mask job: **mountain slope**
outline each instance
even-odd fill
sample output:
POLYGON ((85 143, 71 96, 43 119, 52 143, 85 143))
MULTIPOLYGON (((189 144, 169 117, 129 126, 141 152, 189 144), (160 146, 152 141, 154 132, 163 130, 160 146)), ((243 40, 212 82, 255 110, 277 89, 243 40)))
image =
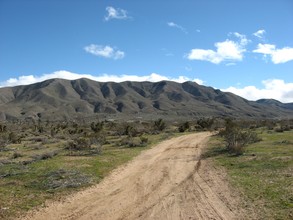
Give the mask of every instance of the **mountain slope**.
POLYGON ((227 93, 208 87, 199 85, 194 82, 189 82, 179 83, 168 81, 163 81, 154 83, 150 82, 123 82, 121 83, 109 82, 102 83, 83 78, 76 80, 53 79, 30 85, 5 88, 0 88, 0 118, 7 119, 34 117, 50 119, 56 119, 91 116, 97 113, 123 117, 124 115, 133 116, 138 115, 142 116, 149 115, 177 117, 191 117, 220 116, 243 117, 257 117, 266 118, 289 117, 293 115, 292 103, 284 104, 277 101, 260 100, 256 102, 249 101, 231 93, 227 93))

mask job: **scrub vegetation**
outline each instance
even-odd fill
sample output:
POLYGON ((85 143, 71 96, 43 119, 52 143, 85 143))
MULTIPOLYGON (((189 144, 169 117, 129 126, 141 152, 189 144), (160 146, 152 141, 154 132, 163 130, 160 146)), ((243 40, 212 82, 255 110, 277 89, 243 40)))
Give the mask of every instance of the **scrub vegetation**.
POLYGON ((226 130, 223 130, 220 134, 215 136, 210 139, 208 150, 204 156, 213 158, 217 166, 225 167, 229 175, 231 183, 234 187, 239 189, 241 195, 245 200, 243 206, 248 209, 250 208, 257 212, 257 219, 292 219, 293 215, 293 138, 292 121, 283 121, 279 122, 267 121, 262 123, 250 124, 243 123, 233 124, 236 134, 241 133, 245 135, 239 135, 240 139, 244 138, 248 138, 241 147, 241 151, 231 149, 230 137, 225 136, 226 130), (251 135, 254 138, 250 139, 251 135))

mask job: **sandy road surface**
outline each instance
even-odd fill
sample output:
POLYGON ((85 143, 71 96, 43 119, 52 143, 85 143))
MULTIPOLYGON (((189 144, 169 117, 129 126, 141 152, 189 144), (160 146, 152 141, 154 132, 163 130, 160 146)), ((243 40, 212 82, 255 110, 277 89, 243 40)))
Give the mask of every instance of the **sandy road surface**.
POLYGON ((38 211, 31 216, 26 219, 96 219, 106 220, 125 219, 177 219, 241 219, 235 213, 237 208, 233 202, 233 198, 221 177, 221 173, 218 173, 204 161, 200 160, 200 154, 211 133, 197 133, 174 138, 163 142, 149 150, 145 151, 131 162, 126 165, 119 168, 113 172, 99 184, 89 189, 78 193, 62 202, 50 204, 49 206, 38 211))

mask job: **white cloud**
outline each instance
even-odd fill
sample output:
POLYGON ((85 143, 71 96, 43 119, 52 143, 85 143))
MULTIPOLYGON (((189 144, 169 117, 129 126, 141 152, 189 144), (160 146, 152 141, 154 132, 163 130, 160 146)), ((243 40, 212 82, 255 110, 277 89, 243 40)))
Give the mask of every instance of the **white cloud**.
POLYGON ((218 49, 216 51, 208 49, 209 50, 199 49, 192 49, 188 55, 186 57, 190 60, 198 60, 207 61, 211 62, 215 64, 218 64, 224 61, 241 61, 243 58, 243 54, 246 50, 242 47, 241 43, 239 43, 229 40, 227 40, 223 42, 219 42, 215 43, 215 47, 218 49))
POLYGON ((128 17, 127 12, 126 10, 118 8, 114 9, 116 8, 110 6, 106 7, 107 15, 103 18, 107 21, 111 20, 112 19, 127 19, 131 17, 128 17))
POLYGON ((115 50, 115 49, 109 46, 105 46, 92 44, 85 47, 84 48, 85 51, 92 54, 96 56, 99 56, 107 58, 111 58, 117 60, 115 59, 120 59, 124 58, 125 54, 124 52, 119 50, 115 50))
POLYGON ((292 102, 293 102, 293 83, 287 83, 283 80, 279 79, 268 79, 268 80, 261 81, 264 86, 265 87, 261 89, 254 86, 247 86, 242 88, 230 87, 226 89, 222 89, 224 90, 222 91, 231 92, 245 98, 249 100, 256 100, 265 98, 266 99, 275 99, 285 103, 292 102))
POLYGON ((266 58, 268 54, 270 56, 271 60, 274 64, 278 64, 288 62, 293 60, 293 48, 287 47, 285 47, 281 49, 277 49, 275 45, 269 44, 258 44, 257 49, 253 50, 254 53, 260 53, 264 55, 264 58, 266 58))
POLYGON ((179 29, 186 34, 188 33, 185 28, 180 25, 177 24, 173 22, 167 22, 167 24, 169 27, 173 27, 179 29))
POLYGON ((21 76, 17 78, 11 78, 8 80, 0 83, 0 87, 8 87, 22 85, 26 85, 44 81, 49 79, 60 78, 64 79, 73 80, 81 78, 86 78, 97 81, 102 82, 107 82, 111 81, 115 82, 132 81, 145 81, 156 82, 164 80, 179 82, 181 83, 187 81, 193 81, 199 84, 203 84, 204 81, 195 78, 193 79, 185 76, 171 77, 160 75, 156 73, 152 73, 149 75, 142 76, 132 75, 113 75, 105 74, 97 76, 92 75, 88 74, 80 74, 62 70, 63 71, 58 71, 48 74, 44 74, 41 76, 35 76, 31 75, 25 76, 21 76))
POLYGON ((222 42, 217 42, 214 44, 216 48, 216 50, 206 49, 193 49, 186 55, 187 59, 192 60, 197 60, 208 61, 215 64, 218 64, 222 62, 240 61, 243 59, 243 55, 246 51, 245 47, 250 41, 246 36, 237 32, 233 32, 235 33, 229 33, 228 36, 232 37, 236 37, 236 40, 232 40, 228 39, 222 42))
POLYGON ((266 31, 263 29, 261 29, 252 34, 255 36, 260 39, 263 39, 264 36, 262 35, 264 35, 266 31))
POLYGON ((257 49, 252 51, 255 53, 261 53, 266 55, 270 55, 276 50, 276 46, 275 45, 267 44, 258 44, 257 49))
POLYGON ((237 32, 232 33, 233 35, 240 39, 240 40, 239 44, 243 47, 245 47, 250 41, 251 40, 247 39, 246 35, 241 34, 237 32))

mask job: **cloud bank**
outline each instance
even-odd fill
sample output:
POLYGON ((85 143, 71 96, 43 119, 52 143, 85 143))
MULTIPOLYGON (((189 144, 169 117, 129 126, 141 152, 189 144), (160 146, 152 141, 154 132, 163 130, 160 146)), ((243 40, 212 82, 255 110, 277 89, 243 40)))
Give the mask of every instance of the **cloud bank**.
POLYGON ((88 74, 83 74, 73 73, 68 71, 62 70, 63 71, 58 71, 40 76, 29 75, 27 76, 21 76, 17 78, 11 78, 8 80, 0 83, 0 87, 8 87, 22 85, 26 85, 44 81, 49 79, 60 78, 64 79, 73 80, 81 78, 87 78, 96 81, 103 82, 107 82, 111 81, 115 82, 132 81, 145 81, 156 82, 164 80, 179 82, 181 83, 187 81, 193 81, 199 84, 203 84, 205 82, 197 78, 192 79, 184 76, 178 76, 177 78, 164 76, 156 73, 152 73, 149 75, 142 76, 132 75, 113 75, 105 74, 97 76, 92 75, 88 74))
POLYGON ((116 50, 110 46, 106 45, 106 46, 92 44, 85 47, 84 48, 85 51, 96 56, 98 56, 106 58, 111 58, 115 60, 124 58, 125 54, 125 52, 118 50, 116 50))
POLYGON ((292 102, 293 102, 293 83, 287 83, 283 80, 279 79, 270 79, 262 81, 262 83, 264 87, 263 89, 258 88, 254 86, 247 86, 242 88, 230 87, 226 89, 222 89, 222 91, 231 92, 242 97, 246 98, 246 99, 255 101, 256 100, 265 98, 266 99, 275 99, 285 103, 292 102))

